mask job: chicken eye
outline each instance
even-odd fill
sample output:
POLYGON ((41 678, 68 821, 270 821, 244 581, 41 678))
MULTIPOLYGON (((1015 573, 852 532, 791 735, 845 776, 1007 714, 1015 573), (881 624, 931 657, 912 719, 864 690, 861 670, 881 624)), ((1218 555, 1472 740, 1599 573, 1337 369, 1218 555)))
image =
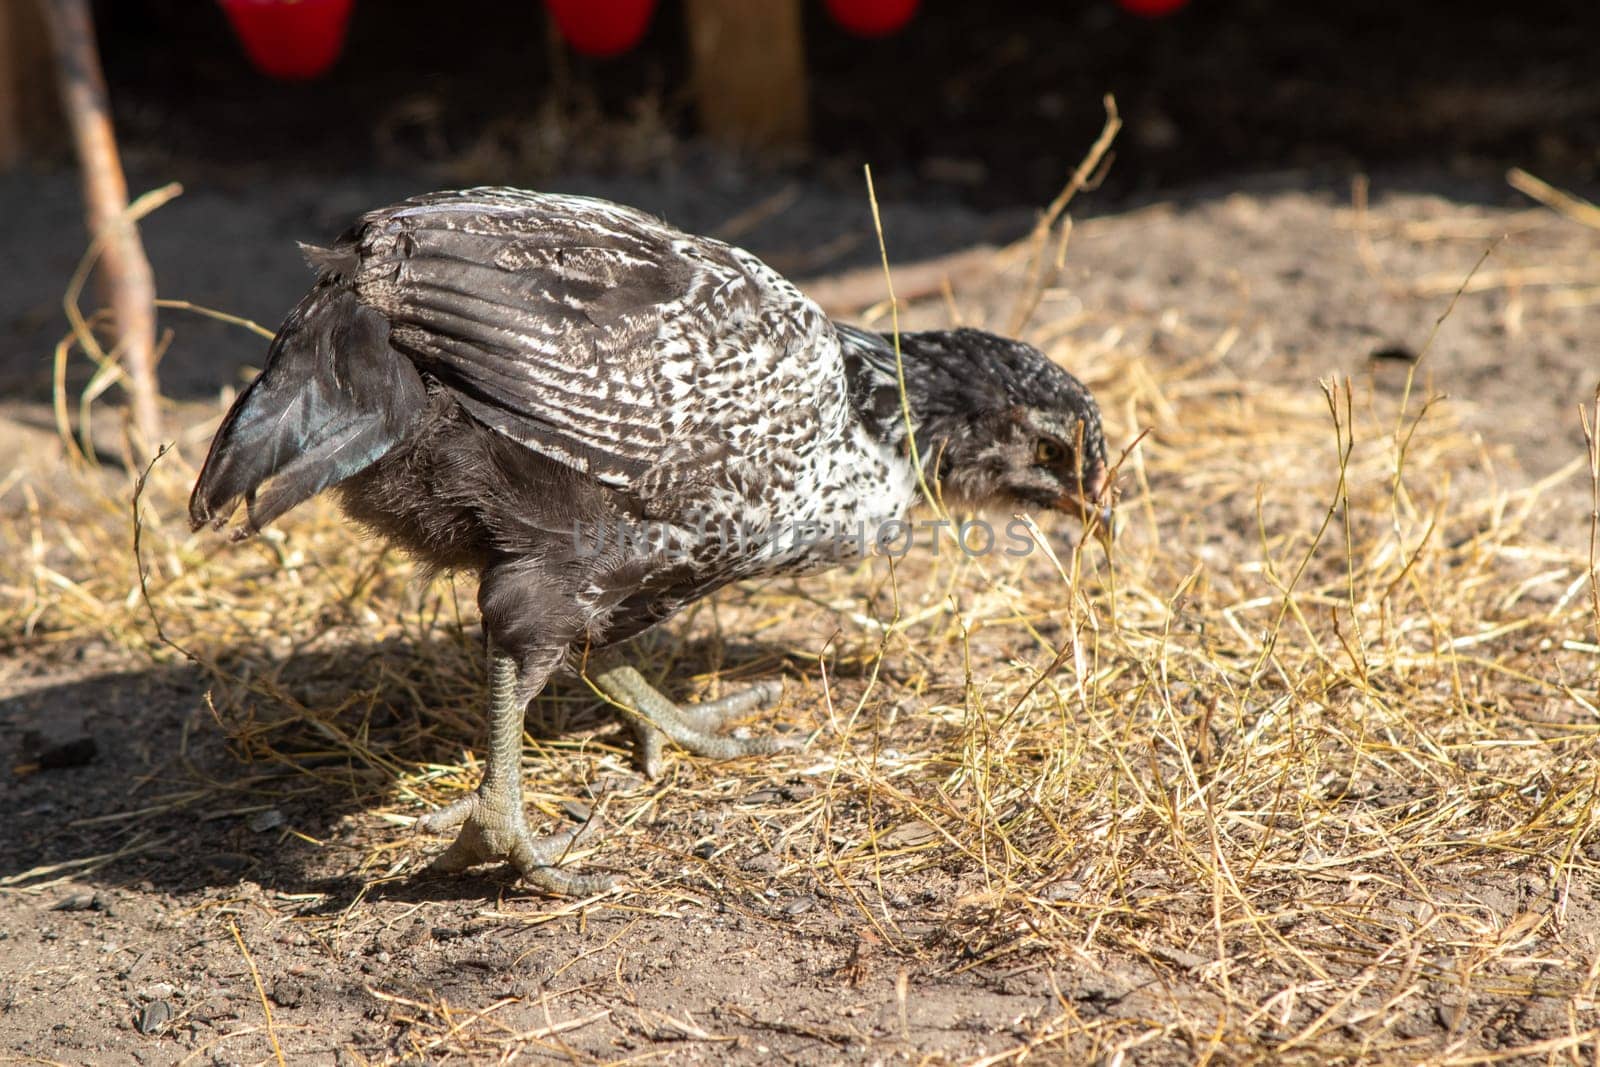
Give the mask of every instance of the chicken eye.
POLYGON ((1035 456, 1037 464, 1045 466, 1053 466, 1059 464, 1065 457, 1065 451, 1059 444, 1054 441, 1046 439, 1040 439, 1036 444, 1035 456))

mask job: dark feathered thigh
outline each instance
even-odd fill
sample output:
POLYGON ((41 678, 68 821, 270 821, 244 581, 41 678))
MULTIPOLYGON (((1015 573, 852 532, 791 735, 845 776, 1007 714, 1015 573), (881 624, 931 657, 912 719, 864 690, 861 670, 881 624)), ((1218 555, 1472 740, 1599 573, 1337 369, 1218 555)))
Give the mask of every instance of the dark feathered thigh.
POLYGON ((590 646, 601 647, 632 637, 672 616, 678 609, 733 579, 709 572, 680 556, 652 550, 648 542, 623 536, 625 531, 637 531, 643 518, 637 503, 586 474, 534 452, 473 420, 447 390, 432 388, 429 409, 409 438, 377 463, 336 487, 342 508, 355 522, 399 547, 431 570, 485 571, 504 566, 516 567, 522 602, 507 609, 519 617, 505 629, 537 628, 538 616, 548 613, 573 614, 590 646))

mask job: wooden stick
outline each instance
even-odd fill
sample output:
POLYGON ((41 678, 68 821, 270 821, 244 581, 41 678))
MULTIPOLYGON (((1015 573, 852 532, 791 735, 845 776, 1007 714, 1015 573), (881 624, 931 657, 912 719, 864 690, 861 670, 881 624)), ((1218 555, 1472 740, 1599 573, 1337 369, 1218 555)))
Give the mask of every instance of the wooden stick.
POLYGON ((18 91, 21 78, 16 71, 22 61, 22 47, 17 38, 15 23, 22 9, 20 5, 15 7, 8 5, 0 9, 0 169, 9 168, 21 160, 25 154, 22 113, 23 97, 18 91))
POLYGON ((115 319, 120 354, 128 376, 134 431, 141 448, 154 448, 161 440, 161 420, 155 362, 156 336, 155 285, 136 225, 127 216, 127 189, 111 122, 106 89, 98 57, 88 0, 42 0, 52 39, 60 95, 70 123, 81 168, 87 223, 92 237, 103 242, 101 278, 115 319))
POLYGON ((767 150, 802 148, 809 129, 801 0, 688 0, 684 8, 692 60, 692 82, 702 129, 713 138, 742 148, 767 150))
POLYGON ((51 79, 51 63, 48 37, 42 14, 33 3, 8 1, 0 4, 0 171, 14 166, 31 156, 47 154, 55 148, 55 134, 61 124, 53 92, 48 89, 51 79))

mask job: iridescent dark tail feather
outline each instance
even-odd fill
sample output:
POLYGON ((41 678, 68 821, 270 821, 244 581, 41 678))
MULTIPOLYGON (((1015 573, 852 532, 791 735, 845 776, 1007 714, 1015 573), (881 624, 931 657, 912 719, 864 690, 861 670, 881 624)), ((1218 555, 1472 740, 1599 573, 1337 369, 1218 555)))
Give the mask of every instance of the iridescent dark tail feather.
POLYGON ((311 496, 366 469, 403 441, 427 405, 427 390, 413 363, 390 345, 388 318, 364 304, 341 282, 328 278, 303 299, 274 338, 263 373, 239 396, 220 426, 189 502, 191 524, 223 526, 242 499, 249 515, 234 536, 247 537, 311 496))

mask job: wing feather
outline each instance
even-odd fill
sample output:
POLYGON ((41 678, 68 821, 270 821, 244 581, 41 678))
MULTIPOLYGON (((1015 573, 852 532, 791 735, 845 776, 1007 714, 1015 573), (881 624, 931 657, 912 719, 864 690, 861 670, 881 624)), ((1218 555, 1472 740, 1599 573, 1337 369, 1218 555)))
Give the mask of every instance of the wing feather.
POLYGON ((730 336, 759 322, 766 278, 751 277, 750 259, 712 240, 689 237, 643 214, 603 202, 501 189, 431 196, 370 214, 348 238, 358 257, 351 277, 360 298, 390 317, 393 342, 424 370, 458 393, 473 416, 533 449, 625 488, 661 482, 661 471, 645 478, 666 454, 707 456, 727 453, 726 443, 701 419, 700 440, 674 439, 660 364, 675 353, 714 361, 729 346, 730 336))

